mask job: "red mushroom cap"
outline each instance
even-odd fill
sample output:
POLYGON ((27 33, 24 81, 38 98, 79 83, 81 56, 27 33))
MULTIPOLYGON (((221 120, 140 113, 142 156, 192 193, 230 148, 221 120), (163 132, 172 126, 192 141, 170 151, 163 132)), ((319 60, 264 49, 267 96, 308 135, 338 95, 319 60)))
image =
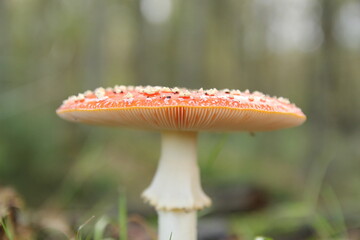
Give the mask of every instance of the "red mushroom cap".
POLYGON ((265 131, 291 127, 301 125, 307 118, 298 107, 290 103, 288 99, 268 96, 256 91, 251 93, 247 90, 243 92, 236 90, 218 90, 214 89, 206 90, 190 90, 182 88, 150 87, 116 86, 112 88, 98 88, 94 92, 90 91, 74 96, 69 97, 56 111, 59 116, 67 120, 91 124, 117 126, 123 126, 150 129, 196 131, 265 131))

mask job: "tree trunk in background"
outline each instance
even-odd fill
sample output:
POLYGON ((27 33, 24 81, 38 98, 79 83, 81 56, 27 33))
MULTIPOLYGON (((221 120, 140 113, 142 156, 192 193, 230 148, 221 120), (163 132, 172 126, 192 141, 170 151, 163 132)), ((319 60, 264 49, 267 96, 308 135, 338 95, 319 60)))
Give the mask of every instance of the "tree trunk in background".
POLYGON ((0 78, 3 82, 4 81, 0 87, 0 93, 6 89, 6 80, 9 81, 8 76, 8 69, 7 71, 8 65, 7 58, 9 54, 8 52, 10 48, 9 49, 8 42, 8 35, 9 35, 8 31, 8 27, 10 24, 8 22, 8 17, 7 10, 6 1, 0 1, 0 78))
POLYGON ((172 39, 174 43, 175 51, 175 59, 173 68, 176 69, 174 79, 172 85, 179 85, 183 87, 195 88, 206 87, 207 82, 204 78, 205 67, 204 66, 205 59, 204 57, 207 39, 205 37, 209 27, 211 27, 207 21, 208 17, 208 11, 213 2, 211 1, 206 1, 201 0, 197 1, 180 1, 180 15, 176 20, 176 28, 177 33, 175 34, 176 38, 172 39))
POLYGON ((333 36, 335 5, 336 4, 334 0, 321 0, 322 12, 322 27, 324 40, 317 60, 315 60, 313 77, 307 82, 308 88, 308 98, 309 114, 313 123, 310 127, 312 127, 309 138, 309 148, 305 172, 309 172, 308 168, 312 168, 315 163, 312 162, 317 161, 322 161, 329 160, 325 155, 329 152, 324 148, 328 145, 328 141, 332 139, 327 136, 330 132, 329 129, 334 128, 334 114, 336 111, 334 103, 337 100, 334 96, 338 80, 338 71, 339 63, 337 55, 337 48, 333 36))
POLYGON ((103 2, 95 0, 91 0, 88 7, 89 12, 87 21, 88 21, 86 32, 87 36, 85 42, 86 47, 86 51, 84 55, 84 68, 84 77, 83 82, 84 83, 83 89, 94 89, 100 86, 104 86, 105 82, 104 77, 105 55, 104 57, 105 51, 104 42, 106 34, 106 8, 103 2))

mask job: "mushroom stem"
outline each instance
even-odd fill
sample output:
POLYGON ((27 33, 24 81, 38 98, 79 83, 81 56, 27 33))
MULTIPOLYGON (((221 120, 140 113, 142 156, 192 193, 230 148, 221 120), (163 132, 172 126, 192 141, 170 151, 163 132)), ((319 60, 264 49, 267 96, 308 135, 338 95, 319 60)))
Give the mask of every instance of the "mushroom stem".
POLYGON ((196 240, 196 210, 203 209, 211 204, 210 200, 203 191, 201 187, 199 170, 197 162, 197 154, 196 147, 197 133, 191 132, 172 131, 172 132, 162 132, 162 148, 160 160, 155 176, 150 186, 143 193, 143 198, 157 209, 159 216, 159 240, 169 240, 169 233, 172 233, 172 240, 196 240))
POLYGON ((195 240, 197 236, 197 232, 196 228, 197 224, 197 216, 196 211, 186 212, 158 211, 159 221, 159 235, 158 239, 161 240, 195 240))

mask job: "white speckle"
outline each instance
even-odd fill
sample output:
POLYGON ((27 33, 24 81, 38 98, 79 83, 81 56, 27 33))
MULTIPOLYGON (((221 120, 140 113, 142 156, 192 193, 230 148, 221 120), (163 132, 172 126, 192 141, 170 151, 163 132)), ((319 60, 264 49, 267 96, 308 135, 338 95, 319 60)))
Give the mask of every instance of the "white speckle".
POLYGON ((105 91, 112 92, 113 92, 113 88, 109 87, 105 89, 107 90, 105 91))
POLYGON ((264 94, 263 93, 258 91, 254 91, 253 94, 254 95, 259 96, 263 96, 264 94))
POLYGON ((206 89, 205 94, 213 96, 214 95, 219 91, 215 88, 212 89, 207 90, 206 89))
POLYGON ((203 100, 207 100, 209 98, 205 95, 200 95, 200 99, 203 100))
POLYGON ((235 95, 241 95, 241 92, 238 90, 232 90, 231 89, 230 94, 235 95))
POLYGON ((161 91, 166 92, 171 92, 171 89, 167 87, 163 87, 162 86, 161 91))
POLYGON ((114 90, 116 93, 120 93, 121 91, 125 91, 126 90, 126 86, 122 85, 116 85, 114 86, 114 90))
POLYGON ((76 101, 77 99, 78 98, 74 95, 71 96, 67 99, 70 101, 76 101))
POLYGON ((281 97, 279 97, 278 100, 279 101, 286 104, 290 104, 290 103, 289 99, 281 97))
POLYGON ((92 94, 93 94, 93 92, 89 90, 85 91, 83 94, 85 95, 83 96, 88 96, 92 94))
POLYGON ((136 86, 135 89, 135 91, 142 92, 144 88, 143 86, 136 86))
POLYGON ((117 84, 114 88, 115 93, 123 93, 126 89, 126 87, 124 86, 117 86, 117 84))
POLYGON ((70 96, 62 102, 64 103, 62 104, 67 104, 67 103, 76 101, 77 100, 77 96, 73 95, 71 96, 70 96))
POLYGON ((230 90, 228 89, 223 89, 222 91, 226 93, 230 93, 230 90))
POLYGON ((179 96, 180 97, 189 97, 191 94, 192 93, 187 90, 184 91, 180 91, 179 96))
POLYGON ((122 93, 124 91, 119 88, 116 88, 115 86, 114 91, 116 93, 122 93))
POLYGON ((177 93, 181 90, 180 89, 176 87, 171 89, 173 93, 177 93))
POLYGON ((144 93, 149 94, 154 94, 158 92, 160 90, 154 87, 148 86, 143 90, 144 93))
POLYGON ((80 93, 79 93, 77 97, 77 100, 84 100, 85 98, 84 94, 80 93))
POLYGON ((250 94, 250 92, 247 88, 244 92, 246 94, 250 94))
POLYGON ((104 98, 105 96, 105 89, 101 87, 96 89, 95 90, 95 94, 98 99, 104 98))
POLYGON ((133 98, 133 94, 132 94, 129 92, 123 97, 127 99, 133 98))
POLYGON ((132 103, 134 99, 132 98, 128 98, 130 99, 124 99, 124 102, 130 104, 132 103))

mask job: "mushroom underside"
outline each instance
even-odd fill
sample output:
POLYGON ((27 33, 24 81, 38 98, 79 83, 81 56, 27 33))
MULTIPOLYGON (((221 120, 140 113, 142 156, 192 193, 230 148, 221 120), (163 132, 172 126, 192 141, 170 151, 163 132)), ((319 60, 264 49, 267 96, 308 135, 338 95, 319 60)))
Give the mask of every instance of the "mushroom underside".
POLYGON ((268 131, 283 128, 289 128, 300 124, 305 120, 293 113, 271 112, 257 110, 222 108, 208 108, 176 107, 170 108, 141 108, 121 109, 113 110, 109 109, 103 110, 83 110, 65 111, 58 114, 62 117, 67 120, 97 125, 121 126, 145 129, 174 130, 199 131, 268 131))

